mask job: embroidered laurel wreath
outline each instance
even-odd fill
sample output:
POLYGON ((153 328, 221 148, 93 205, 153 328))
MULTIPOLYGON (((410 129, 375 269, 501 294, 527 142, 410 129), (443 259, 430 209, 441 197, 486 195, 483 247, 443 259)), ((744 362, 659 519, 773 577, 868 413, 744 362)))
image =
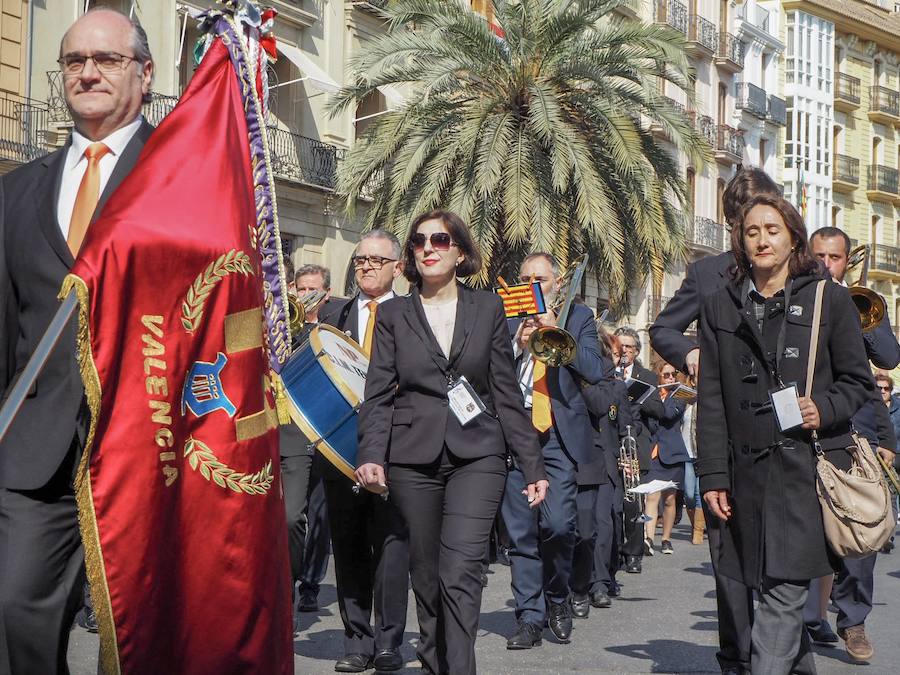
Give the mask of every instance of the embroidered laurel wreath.
POLYGON ((238 472, 221 463, 212 450, 202 442, 190 437, 184 445, 184 456, 188 458, 191 468, 199 472, 208 481, 214 482, 221 487, 230 489, 236 493, 257 494, 265 494, 271 488, 273 481, 272 463, 270 459, 258 472, 251 474, 238 472))
POLYGON ((217 283, 228 274, 235 273, 246 275, 253 275, 253 270, 249 256, 244 252, 232 249, 209 264, 203 272, 199 274, 189 289, 182 304, 182 325, 188 333, 193 333, 201 323, 206 300, 217 283))

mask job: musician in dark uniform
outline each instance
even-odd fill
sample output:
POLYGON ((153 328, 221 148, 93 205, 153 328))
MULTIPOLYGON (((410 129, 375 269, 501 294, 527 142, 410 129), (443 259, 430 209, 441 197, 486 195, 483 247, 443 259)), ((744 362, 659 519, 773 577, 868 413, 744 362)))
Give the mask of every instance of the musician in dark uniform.
MULTIPOLYGON (((649 329, 651 343, 655 351, 666 361, 678 367, 696 381, 699 376, 700 352, 696 340, 684 334, 699 318, 703 299, 727 285, 730 280, 730 272, 735 263, 733 254, 728 251, 718 255, 702 258, 688 266, 681 286, 649 329)), ((715 580, 720 651, 716 654, 723 675, 741 675, 741 671, 749 671, 750 647, 750 630, 753 612, 752 591, 739 581, 720 575, 718 571, 718 555, 721 537, 721 522, 716 518, 711 518, 705 501, 703 507, 715 580)), ((754 168, 745 168, 738 171, 729 183, 723 195, 723 210, 728 226, 733 226, 739 221, 740 210, 749 199, 758 194, 780 195, 780 189, 764 171, 754 168)))
MULTIPOLYGON (((622 528, 623 484, 618 462, 621 440, 628 433, 639 434, 638 423, 633 419, 625 385, 621 380, 612 379, 586 387, 583 392, 595 431, 595 455, 593 460, 578 466, 577 479, 578 537, 574 551, 571 581, 573 615, 577 618, 587 618, 590 607, 605 608, 611 605, 610 597, 619 594, 615 576, 618 568, 619 544, 622 528)), ((605 358, 613 358, 612 337, 601 332, 600 342, 605 358)))
MULTIPOLYGON (((641 404, 636 401, 630 401, 632 417, 641 422, 635 435, 640 468, 641 482, 645 482, 651 467, 651 457, 658 421, 664 414, 664 407, 658 391, 654 390, 641 404)), ((642 559, 645 554, 652 555, 652 549, 646 546, 642 519, 643 511, 643 500, 639 498, 624 503, 624 516, 625 540, 622 550, 625 560, 625 572, 638 575, 642 570, 642 559)), ((621 352, 618 371, 618 376, 625 381, 635 379, 656 386, 658 382, 656 374, 643 366, 638 360, 641 350, 641 341, 637 331, 625 325, 616 330, 615 334, 619 341, 621 352)))
MULTIPOLYGON (((362 672, 373 665, 378 672, 398 671, 403 665, 400 649, 406 624, 409 571, 408 528, 392 497, 385 499, 367 490, 354 490, 354 482, 317 453, 316 466, 323 479, 331 532, 339 607, 344 629, 344 656, 334 665, 337 672, 362 672)), ((370 354, 377 316, 382 304, 394 297, 393 282, 401 273, 401 248, 396 236, 386 231, 378 229, 364 233, 352 258, 358 294, 322 315, 322 321, 345 332, 370 354)))
MULTIPOLYGON (((844 640, 848 655, 856 662, 865 662, 872 658, 874 650, 865 631, 865 621, 873 607, 874 571, 877 553, 860 559, 842 559, 831 589, 832 576, 813 580, 804 614, 804 618, 812 639, 818 642, 837 642, 824 615, 829 595, 838 609, 837 623, 838 635, 844 640)), ((853 426, 890 465, 894 460, 897 441, 889 415, 876 388, 871 398, 853 417, 853 426)), ((851 243, 847 234, 838 228, 826 227, 815 231, 809 239, 812 253, 824 263, 835 282, 844 285, 848 266, 851 243)), ((900 349, 886 311, 883 319, 871 330, 863 333, 867 358, 879 368, 892 369, 900 363, 900 349)))
POLYGON ((359 446, 356 476, 362 485, 376 490, 386 482, 409 526, 411 574, 421 632, 417 653, 426 672, 442 675, 475 675, 475 645, 482 595, 480 574, 493 520, 504 489, 507 451, 514 453, 527 482, 518 498, 527 506, 540 506, 548 486, 536 437, 523 408, 514 373, 511 348, 502 302, 496 294, 470 289, 456 279, 477 274, 482 261, 465 223, 454 213, 438 210, 420 215, 411 225, 405 252, 404 275, 414 284, 409 296, 392 299, 380 309, 359 420, 359 446))

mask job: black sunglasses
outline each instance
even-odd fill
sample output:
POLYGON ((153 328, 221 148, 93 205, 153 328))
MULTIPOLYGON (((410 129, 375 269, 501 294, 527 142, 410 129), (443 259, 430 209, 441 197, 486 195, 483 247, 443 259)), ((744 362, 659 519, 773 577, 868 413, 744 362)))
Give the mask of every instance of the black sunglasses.
MULTIPOLYGON (((447 251, 452 246, 458 245, 452 241, 450 234, 443 232, 435 232, 430 235, 430 241, 432 249, 436 251, 447 251)), ((410 236, 410 244, 414 250, 423 250, 429 238, 426 234, 417 232, 410 236)))

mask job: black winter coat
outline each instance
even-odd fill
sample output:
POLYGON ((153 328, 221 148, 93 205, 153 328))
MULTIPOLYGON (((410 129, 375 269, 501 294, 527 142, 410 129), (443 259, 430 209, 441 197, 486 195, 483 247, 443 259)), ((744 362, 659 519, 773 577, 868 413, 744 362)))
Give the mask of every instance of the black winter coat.
MULTIPOLYGON (((700 325, 700 370, 697 471, 703 492, 715 489, 729 489, 734 513, 724 528, 718 570, 757 589, 765 576, 791 580, 807 580, 832 572, 815 486, 815 457, 809 433, 799 428, 781 433, 769 403, 769 393, 776 385, 772 364, 784 315, 784 298, 779 296, 766 300, 766 317, 761 334, 753 310, 747 308, 744 288, 733 282, 705 300, 700 325)), ((845 288, 829 282, 825 286, 812 398, 822 418, 818 436, 837 465, 849 464, 850 418, 872 394, 872 384, 857 312, 845 288)), ((817 277, 804 275, 793 280, 780 370, 784 383, 796 382, 801 396, 804 392, 817 277)))

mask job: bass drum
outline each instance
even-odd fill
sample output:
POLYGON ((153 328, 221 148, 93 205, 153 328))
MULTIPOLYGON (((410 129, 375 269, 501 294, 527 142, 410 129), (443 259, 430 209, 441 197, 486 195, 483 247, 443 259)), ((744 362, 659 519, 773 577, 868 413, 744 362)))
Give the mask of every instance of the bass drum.
POLYGON ((357 412, 363 399, 368 359, 359 344, 333 326, 321 324, 311 328, 308 340, 291 357, 280 374, 287 396, 291 418, 318 451, 351 480, 355 480, 357 445, 357 412))

